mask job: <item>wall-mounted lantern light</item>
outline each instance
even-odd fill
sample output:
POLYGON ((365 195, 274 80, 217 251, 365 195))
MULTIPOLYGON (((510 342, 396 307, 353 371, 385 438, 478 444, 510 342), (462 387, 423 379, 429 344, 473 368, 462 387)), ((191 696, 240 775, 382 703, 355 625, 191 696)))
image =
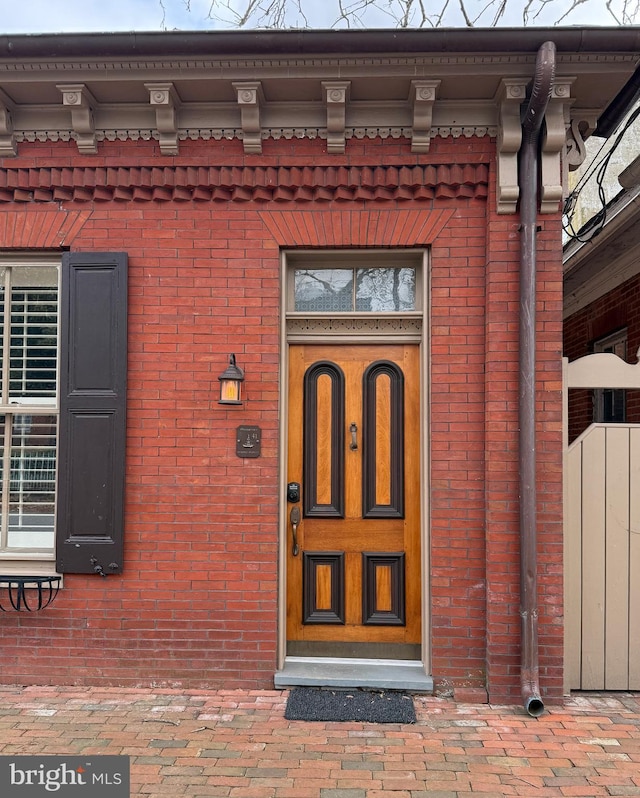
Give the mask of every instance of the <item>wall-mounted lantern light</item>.
POLYGON ((220 404, 242 405, 241 390, 241 385, 244 379, 244 371, 236 365, 235 354, 229 355, 229 364, 225 371, 219 376, 220 384, 220 404))

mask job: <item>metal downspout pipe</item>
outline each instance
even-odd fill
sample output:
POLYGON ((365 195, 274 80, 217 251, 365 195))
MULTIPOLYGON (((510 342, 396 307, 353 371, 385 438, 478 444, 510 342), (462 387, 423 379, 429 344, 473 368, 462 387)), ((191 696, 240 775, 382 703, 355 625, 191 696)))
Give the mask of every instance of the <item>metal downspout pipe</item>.
POLYGON ((527 107, 522 118, 523 139, 521 148, 520 177, 521 252, 520 256, 519 397, 520 558, 521 668, 521 693, 525 709, 531 716, 538 717, 544 712, 544 704, 540 696, 538 649, 537 562, 537 512, 535 418, 536 350, 536 245, 538 202, 538 157, 541 127, 550 97, 555 74, 555 44, 549 40, 541 46, 537 55, 534 80, 527 107))

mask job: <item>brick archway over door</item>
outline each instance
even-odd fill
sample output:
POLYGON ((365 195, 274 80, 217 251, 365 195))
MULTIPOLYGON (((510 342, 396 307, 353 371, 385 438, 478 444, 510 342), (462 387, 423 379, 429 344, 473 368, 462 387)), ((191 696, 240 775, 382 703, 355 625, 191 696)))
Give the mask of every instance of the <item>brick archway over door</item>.
POLYGON ((276 242, 281 246, 320 247, 384 247, 423 246, 431 244, 454 215, 454 209, 419 211, 421 210, 301 211, 261 211, 260 216, 276 242))

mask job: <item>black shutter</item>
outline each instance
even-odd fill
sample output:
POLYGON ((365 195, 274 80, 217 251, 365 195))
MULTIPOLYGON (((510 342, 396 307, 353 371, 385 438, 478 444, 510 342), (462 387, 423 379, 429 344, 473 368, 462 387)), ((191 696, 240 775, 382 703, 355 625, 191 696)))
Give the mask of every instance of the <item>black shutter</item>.
POLYGON ((59 375, 60 411, 58 453, 57 546, 57 567, 60 572, 110 574, 121 572, 123 561, 123 536, 127 338, 127 257, 125 253, 65 253, 62 266, 60 370, 59 375))

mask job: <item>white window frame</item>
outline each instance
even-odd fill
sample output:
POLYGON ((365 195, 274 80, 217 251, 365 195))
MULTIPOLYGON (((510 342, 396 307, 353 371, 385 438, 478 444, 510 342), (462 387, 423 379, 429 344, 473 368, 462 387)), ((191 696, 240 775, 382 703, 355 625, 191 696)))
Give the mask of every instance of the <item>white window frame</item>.
MULTIPOLYGON (((11 476, 3 469, 4 477, 0 507, 0 573, 13 576, 26 575, 47 575, 56 571, 52 564, 55 560, 55 527, 51 547, 29 548, 7 547, 7 536, 8 498, 6 494, 7 482, 11 476)), ((4 356, 9 347, 10 315, 10 305, 5 305, 3 346, 4 350, 0 355, 2 362, 2 393, 0 393, 0 414, 4 417, 22 415, 43 415, 59 417, 59 365, 60 343, 60 312, 57 319, 56 386, 55 397, 30 397, 28 401, 8 397, 9 383, 9 364, 4 356)), ((58 310, 60 306, 61 261, 60 257, 38 256, 31 253, 0 255, 0 270, 5 271, 7 267, 23 267, 34 266, 55 270, 58 295, 58 310)), ((7 436, 5 449, 11 449, 11 444, 7 436)), ((54 519, 55 517, 55 502, 58 496, 54 496, 54 519)), ((5 465, 10 456, 10 452, 5 457, 5 465)), ((9 299, 5 290, 5 303, 9 299)), ((8 429, 5 425, 5 436, 8 429)))

